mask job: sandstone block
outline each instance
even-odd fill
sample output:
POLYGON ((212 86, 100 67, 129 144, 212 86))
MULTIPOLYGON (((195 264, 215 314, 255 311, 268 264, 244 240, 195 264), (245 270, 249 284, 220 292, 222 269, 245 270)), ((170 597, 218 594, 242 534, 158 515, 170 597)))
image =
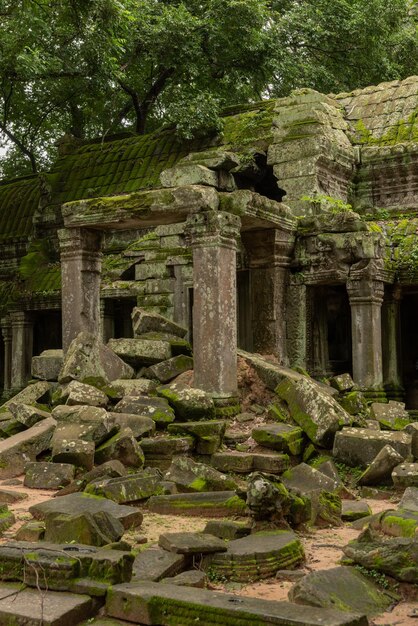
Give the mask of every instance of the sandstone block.
POLYGON ((125 362, 135 367, 139 367, 145 365, 152 365, 171 358, 171 348, 169 343, 164 341, 142 340, 133 338, 135 339, 110 339, 108 343, 108 347, 125 362))
POLYGON ((405 459, 411 457, 411 449, 412 439, 411 435, 401 432, 378 431, 360 428, 345 428, 336 434, 333 449, 333 456, 338 460, 350 466, 356 466, 365 467, 369 465, 380 451, 388 444, 399 454, 405 459))
POLYGON ((28 461, 35 461, 38 454, 45 451, 49 448, 53 432, 56 426, 56 422, 52 417, 48 417, 27 430, 0 442, 0 478, 9 478, 22 474, 28 461))
POLYGON ((48 381, 57 381, 63 362, 63 351, 59 349, 57 350, 45 350, 38 356, 32 357, 32 377, 48 381))
POLYGON ((37 489, 52 489, 56 490, 70 484, 74 478, 75 468, 74 464, 60 463, 38 462, 27 463, 25 470, 24 486, 37 489))

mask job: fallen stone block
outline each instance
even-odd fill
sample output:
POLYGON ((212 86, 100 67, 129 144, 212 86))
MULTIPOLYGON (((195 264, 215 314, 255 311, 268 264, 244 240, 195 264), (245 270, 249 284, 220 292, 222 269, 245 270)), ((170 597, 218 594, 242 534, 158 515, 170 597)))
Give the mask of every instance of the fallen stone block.
POLYGON ((194 438, 189 436, 179 437, 175 437, 161 436, 152 438, 144 439, 141 442, 141 446, 145 456, 146 461, 158 459, 169 459, 171 460, 174 455, 183 455, 193 450, 194 444, 194 438))
POLYGON ((113 380, 105 389, 109 391, 109 395, 114 399, 121 399, 126 396, 138 396, 142 394, 149 394, 155 391, 157 384, 156 382, 145 378, 138 378, 134 379, 125 379, 113 380))
POLYGON ((183 373, 193 369, 193 360, 191 357, 184 355, 177 355, 165 361, 162 361, 146 369, 144 373, 145 376, 151 379, 159 381, 161 383, 166 383, 183 373))
POLYGON ((192 347, 189 341, 185 339, 169 333, 151 332, 146 333, 142 334, 136 336, 137 339, 145 340, 160 341, 169 342, 171 349, 171 356, 183 355, 192 356, 192 347))
POLYGON ((218 517, 245 516, 246 504, 244 500, 236 495, 234 491, 228 491, 226 492, 210 492, 198 493, 176 494, 161 496, 152 496, 148 502, 148 510, 155 513, 198 517, 203 516, 218 517))
POLYGON ((341 487, 340 481, 329 477, 320 471, 304 463, 302 463, 286 471, 282 476, 282 481, 287 489, 300 493, 307 494, 318 489, 330 492, 339 492, 341 487))
POLYGON ((264 384, 273 392, 282 381, 289 379, 296 381, 300 380, 304 378, 302 374, 296 371, 271 362, 256 354, 251 353, 238 349, 238 356, 243 358, 256 372, 264 384))
POLYGON ((195 422, 193 421, 180 423, 176 422, 168 425, 167 430, 170 435, 192 435, 196 440, 196 454, 214 454, 219 448, 222 442, 226 428, 226 422, 221 420, 210 420, 206 421, 202 420, 195 422))
POLYGON ((335 376, 330 379, 330 385, 334 388, 339 392, 347 392, 352 390, 354 386, 354 382, 350 374, 346 373, 339 375, 335 376))
POLYGON ((128 427, 120 431, 97 448, 94 457, 95 464, 101 464, 114 459, 121 461, 125 466, 139 468, 143 466, 144 462, 144 454, 139 444, 136 440, 132 432, 128 427))
POLYGON ((345 428, 336 434, 334 442, 333 455, 336 459, 352 467, 358 466, 365 467, 369 465, 380 451, 388 444, 405 459, 411 457, 411 447, 412 439, 411 435, 401 432, 378 431, 361 428, 345 428))
POLYGON ((38 489, 51 489, 56 490, 69 484, 74 480, 75 470, 75 465, 66 463, 34 462, 26 464, 24 484, 26 487, 38 489))
POLYGON ((69 626, 91 618, 98 612, 100 605, 97 601, 88 596, 63 592, 47 591, 40 594, 38 590, 25 588, 18 584, 2 583, 0 587, 0 623, 16 626, 62 626, 69 626))
POLYGON ((174 421, 175 415, 174 410, 169 406, 168 401, 162 398, 137 396, 125 396, 115 407, 115 412, 134 414, 151 418, 157 425, 163 427, 174 421))
POLYGON ((9 404, 8 408, 10 412, 13 416, 16 421, 21 423, 26 429, 30 428, 39 422, 52 416, 51 414, 36 407, 30 405, 19 403, 13 402, 9 404))
POLYGON ((404 431, 412 436, 412 456, 414 460, 418 460, 418 422, 412 422, 405 427, 404 431))
POLYGON ((207 523, 203 532, 213 535, 222 539, 233 540, 248 536, 251 532, 251 524, 247 522, 241 522, 226 520, 209 520, 207 523))
POLYGON ((63 438, 58 440, 53 444, 52 451, 52 461, 55 463, 62 463, 74 465, 83 468, 88 471, 93 469, 95 454, 95 445, 93 441, 87 441, 77 438, 63 438))
MULTIPOLYGON (((362 392, 358 391, 352 391, 343 394, 338 400, 339 403, 347 413, 353 416, 368 415, 368 405, 367 401, 362 392)), ((365 424, 358 424, 360 425, 365 426, 365 424)))
POLYGON ((303 376, 301 380, 295 381, 288 379, 280 383, 276 389, 277 395, 287 403, 291 416, 314 444, 326 446, 332 443, 335 434, 342 426, 351 424, 351 417, 333 398, 326 394, 315 382, 303 376))
POLYGON ((17 531, 15 536, 15 540, 19 542, 21 541, 30 542, 36 543, 43 540, 45 532, 45 523, 40 521, 35 520, 31 520, 23 524, 17 531))
POLYGON ((11 504, 17 503, 27 499, 29 495, 23 492, 12 491, 0 488, 0 503, 11 504))
POLYGON ((9 511, 7 504, 3 503, 0 506, 0 535, 15 523, 15 518, 12 512, 9 511))
POLYGON ((415 486, 418 486, 418 463, 402 463, 394 468, 392 472, 392 478, 394 486, 398 488, 403 488, 415 486))
POLYGON ((408 487, 405 491, 399 503, 399 508, 402 509, 418 512, 418 487, 408 487))
POLYGON ((202 589, 206 587, 208 579, 206 574, 198 570, 190 570, 183 572, 174 577, 169 578, 165 578, 161 581, 162 583, 195 588, 200 588, 202 589))
POLYGON ((100 547, 115 542, 119 541, 124 533, 124 528, 120 520, 116 519, 113 515, 106 511, 96 511, 92 513, 88 512, 59 514, 51 513, 46 516, 45 523, 45 532, 44 539, 48 542, 58 544, 68 544, 72 542, 87 545, 100 547))
POLYGON ((124 361, 130 365, 136 368, 144 366, 152 365, 171 358, 172 355, 170 343, 163 341, 143 340, 134 338, 134 339, 124 338, 126 339, 110 339, 107 345, 112 351, 124 361))
POLYGON ((0 573, 0 580, 24 582, 27 586, 58 591, 78 591, 83 587, 90 590, 91 595, 104 595, 109 585, 130 581, 132 574, 132 566, 134 558, 131 553, 118 550, 110 550, 79 544, 54 544, 46 542, 39 543, 21 542, 10 542, 0 546, 0 558, 2 565, 0 573))
POLYGON ((260 453, 252 452, 252 470, 255 471, 267 472, 273 474, 281 474, 291 466, 289 455, 282 453, 260 453))
POLYGON ((60 490, 55 496, 63 496, 78 492, 83 491, 89 483, 105 478, 111 478, 123 476, 127 475, 127 470, 121 462, 117 460, 112 460, 97 466, 79 478, 73 481, 66 487, 60 490))
POLYGON ((344 554, 358 564, 368 569, 376 570, 392 577, 399 581, 418 584, 418 539, 416 536, 411 538, 401 537, 385 537, 367 527, 356 540, 352 541, 346 546, 343 549, 344 554))
POLYGON ((56 426, 56 422, 51 416, 39 422, 32 427, 5 440, 0 442, 0 478, 8 478, 17 476, 23 473, 26 465, 28 461, 35 461, 37 456, 49 448, 52 436, 56 426))
POLYGON ((375 516, 369 522, 372 529, 376 530, 386 535, 396 537, 413 537, 416 535, 418 527, 418 512, 399 508, 395 510, 386 511, 380 515, 375 516))
POLYGON ((62 401, 69 406, 79 405, 103 408, 107 406, 109 400, 106 394, 102 391, 91 385, 80 382, 76 380, 71 380, 66 386, 62 393, 62 401))
POLYGON ((405 409, 405 404, 401 402, 391 401, 387 403, 372 403, 370 410, 370 417, 378 421, 382 429, 397 431, 403 430, 410 422, 410 418, 408 413, 405 409))
POLYGON ((181 532, 175 533, 165 533, 160 535, 158 545, 163 549, 177 554, 194 555, 210 554, 220 552, 225 552, 227 549, 227 545, 224 540, 206 533, 181 532))
POLYGON ((341 517, 344 522, 350 522, 367 517, 372 515, 372 510, 366 502, 362 501, 354 501, 342 500, 342 506, 341 517))
POLYGON ((304 438, 302 429, 298 427, 292 427, 291 425, 279 423, 280 424, 266 424, 260 427, 253 429, 252 436, 255 441, 262 446, 294 455, 299 455, 302 451, 304 443, 304 438))
POLYGON ((122 522, 125 529, 134 528, 138 528, 142 522, 143 516, 139 509, 130 506, 120 505, 108 499, 84 493, 75 493, 39 503, 31 506, 28 510, 36 520, 45 520, 47 515, 54 514, 72 514, 76 511, 78 513, 89 512, 93 514, 99 511, 104 511, 109 513, 122 522))
POLYGON ((158 395, 166 399, 173 408, 178 419, 186 421, 205 420, 215 418, 215 408, 213 400, 207 393, 200 389, 188 387, 183 387, 175 383, 168 386, 163 386, 158 389, 158 395))
POLYGON ((102 343, 98 338, 91 334, 86 332, 82 332, 71 342, 64 360, 58 379, 59 383, 66 383, 72 380, 86 381, 86 379, 94 379, 104 381, 106 384, 113 380, 119 379, 132 378, 134 373, 133 369, 121 359, 109 348, 102 343))
POLYGON ((237 596, 201 589, 194 589, 192 594, 188 588, 176 585, 152 583, 117 584, 108 594, 106 601, 106 614, 111 617, 152 626, 169 626, 173 624, 194 623, 204 615, 205 626, 217 626, 221 623, 237 626, 258 626, 262 624, 304 626, 364 626, 368 624, 367 618, 358 614, 344 613, 330 609, 308 608, 286 602, 278 602, 245 597, 240 597, 237 603, 237 596))
POLYGON ((372 616, 385 611, 394 601, 393 594, 389 594, 373 583, 370 579, 351 567, 335 567, 327 570, 312 572, 306 575, 292 587, 289 593, 289 600, 296 603, 315 607, 332 608, 338 606, 339 610, 372 616))
POLYGON ((163 316, 145 309, 135 307, 132 311, 132 320, 134 336, 142 335, 149 332, 166 333, 174 335, 183 338, 187 333, 187 329, 182 327, 171 320, 163 316))
POLYGON ((277 530, 258 533, 254 533, 246 537, 228 542, 228 549, 222 553, 217 553, 204 559, 203 569, 210 572, 212 576, 240 582, 249 581, 254 581, 274 576, 279 569, 286 569, 298 566, 304 559, 304 552, 302 544, 295 534, 290 531, 277 530))
POLYGON ((24 404, 31 405, 43 401, 49 393, 51 389, 51 383, 44 381, 40 381, 29 385, 3 404, 0 408, 0 412, 6 411, 11 403, 24 404))
POLYGON ((173 482, 176 486, 179 492, 229 491, 238 489, 238 485, 236 481, 222 473, 202 463, 198 463, 189 457, 179 456, 174 458, 170 467, 164 478, 168 481, 173 482))
POLYGON ((32 374, 33 378, 37 378, 48 381, 57 381, 63 362, 63 349, 55 349, 53 350, 45 350, 38 356, 32 357, 32 374))
POLYGON ((109 412, 109 417, 112 422, 119 430, 123 430, 127 428, 130 428, 135 439, 140 439, 143 437, 149 437, 155 434, 156 424, 154 420, 148 416, 129 413, 123 413, 109 412))
POLYGON ((153 545, 152 547, 141 552, 136 557, 133 564, 133 578, 135 581, 140 580, 157 582, 166 577, 175 575, 182 571, 186 565, 186 560, 184 554, 177 554, 173 552, 169 552, 153 545))
POLYGON ((130 474, 126 476, 106 479, 97 481, 89 484, 86 488, 86 492, 95 495, 103 496, 120 504, 128 503, 146 499, 160 492, 161 474, 156 470, 149 468, 137 474, 130 474))
POLYGON ((358 483, 360 485, 374 485, 391 483, 393 482, 391 476, 392 470, 404 460, 401 454, 398 453, 392 446, 388 444, 383 447, 369 465, 359 478, 358 483))

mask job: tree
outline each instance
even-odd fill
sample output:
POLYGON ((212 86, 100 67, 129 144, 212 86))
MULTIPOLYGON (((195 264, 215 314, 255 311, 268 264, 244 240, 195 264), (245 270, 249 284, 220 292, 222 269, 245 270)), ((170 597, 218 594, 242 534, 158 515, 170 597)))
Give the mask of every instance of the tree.
POLYGON ((174 124, 182 137, 191 137, 200 133, 220 130, 219 113, 224 106, 265 98, 287 95, 292 88, 306 86, 325 92, 346 90, 385 80, 404 77, 413 71, 413 61, 417 53, 416 19, 408 14, 408 0, 279 0, 0 0, 0 139, 9 149, 2 166, 3 174, 10 175, 44 168, 54 155, 54 144, 66 131, 82 139, 124 130, 143 133, 165 124, 174 124))

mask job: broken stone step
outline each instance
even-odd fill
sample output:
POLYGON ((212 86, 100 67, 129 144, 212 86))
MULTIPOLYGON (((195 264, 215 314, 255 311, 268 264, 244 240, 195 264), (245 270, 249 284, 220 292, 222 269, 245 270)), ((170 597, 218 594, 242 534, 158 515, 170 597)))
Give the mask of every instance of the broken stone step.
POLYGON ((165 514, 191 516, 228 517, 236 515, 241 516, 245 516, 246 506, 246 502, 233 491, 229 491, 223 492, 213 492, 176 494, 161 496, 152 496, 148 502, 148 510, 155 513, 165 514))
POLYGON ((37 456, 49 448, 52 436, 56 426, 56 421, 52 417, 48 417, 32 427, 5 440, 0 442, 0 479, 18 476, 23 473, 26 465, 28 461, 35 461, 37 456))
POLYGON ((300 564, 305 559, 303 545, 297 536, 292 531, 280 530, 252 534, 242 538, 230 541, 227 550, 204 559, 203 567, 206 571, 210 570, 211 574, 221 579, 226 579, 239 582, 248 581, 254 581, 275 576, 276 572, 281 569, 290 569, 300 564))
POLYGON ((0 587, 0 623, 5 625, 22 626, 67 626, 74 625, 91 618, 97 613, 101 603, 87 595, 82 595, 65 592, 45 591, 41 593, 36 589, 22 588, 22 584, 2 583, 0 587))
POLYGON ((29 512, 38 520, 44 520, 48 514, 73 514, 75 511, 79 513, 86 512, 94 513, 100 511, 108 512, 121 522, 125 529, 134 528, 138 528, 142 522, 143 516, 140 510, 130 506, 120 505, 108 499, 84 493, 74 493, 54 499, 46 501, 33 505, 29 508, 29 512))
POLYGON ((368 626, 367 618, 358 614, 344 613, 331 609, 309 608, 287 602, 279 602, 243 597, 200 589, 190 589, 176 585, 153 583, 134 583, 114 586, 108 594, 106 601, 106 612, 108 616, 150 626, 171 626, 175 624, 186 626, 194 624, 203 618, 205 626, 219 626, 219 624, 234 624, 234 626, 257 626, 270 624, 280 626, 325 626, 368 626))
POLYGON ((365 467, 369 465, 380 451, 388 444, 395 450, 405 459, 411 456, 412 435, 402 432, 379 431, 361 428, 343 428, 340 432, 336 433, 334 442, 333 455, 337 460, 353 467, 358 466, 365 467))

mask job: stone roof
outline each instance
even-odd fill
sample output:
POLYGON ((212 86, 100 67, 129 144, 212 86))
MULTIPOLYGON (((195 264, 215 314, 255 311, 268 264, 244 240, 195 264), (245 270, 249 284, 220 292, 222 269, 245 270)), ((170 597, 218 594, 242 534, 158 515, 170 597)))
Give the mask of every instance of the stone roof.
POLYGON ((38 207, 40 196, 40 189, 39 180, 37 176, 32 176, 9 181, 0 182, 0 241, 4 241, 10 239, 26 239, 31 233, 33 229, 32 219, 38 207))
POLYGON ((334 96, 345 111, 344 116, 349 123, 352 130, 351 140, 356 144, 379 145, 391 145, 406 142, 418 142, 418 76, 413 76, 401 81, 384 82, 376 86, 371 86, 348 93, 341 93, 334 96))

